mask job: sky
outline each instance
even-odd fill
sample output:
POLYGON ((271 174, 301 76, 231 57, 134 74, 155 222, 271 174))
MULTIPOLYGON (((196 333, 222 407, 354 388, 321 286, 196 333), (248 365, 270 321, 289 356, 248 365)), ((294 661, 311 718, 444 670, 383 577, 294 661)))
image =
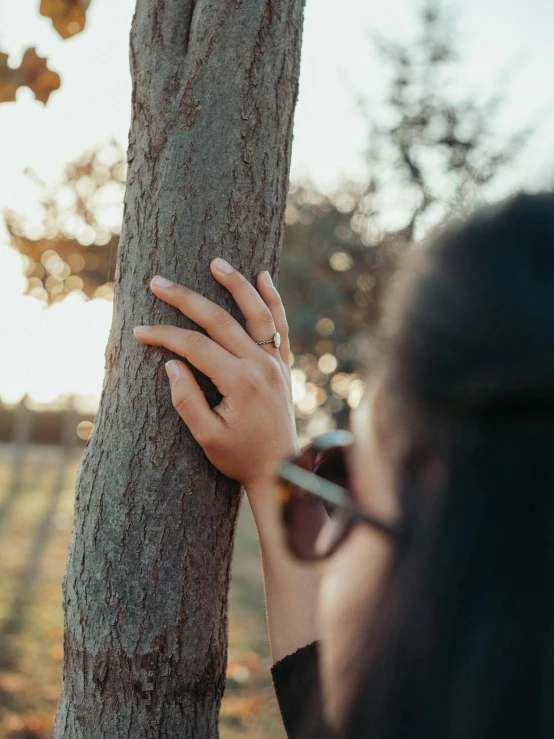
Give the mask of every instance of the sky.
MULTIPOLYGON (((64 42, 37 10, 38 0, 0 0, 0 48, 10 53, 10 64, 18 65, 25 48, 34 45, 62 77, 62 89, 54 93, 46 107, 36 101, 26 88, 19 90, 17 103, 0 105, 0 206, 31 213, 37 201, 37 191, 23 172, 29 166, 47 181, 55 181, 65 163, 112 137, 126 145, 130 119, 131 88, 128 59, 128 37, 135 0, 92 0, 85 32, 64 42)), ((369 43, 370 32, 378 31, 408 44, 414 33, 416 0, 340 0, 306 0, 299 97, 295 116, 291 178, 311 178, 322 190, 331 190, 345 179, 362 181, 366 172, 363 155, 367 128, 355 105, 356 92, 366 95, 373 110, 377 110, 386 79, 369 43)), ((537 188, 554 182, 554 95, 550 70, 554 69, 554 46, 550 41, 554 22, 553 0, 463 0, 444 0, 457 14, 462 65, 458 82, 461 93, 487 97, 495 91, 500 75, 509 66, 515 74, 506 93, 507 103, 498 122, 499 135, 533 123, 538 132, 499 186, 503 190, 521 187, 537 188)), ((3 278, 0 293, 0 310, 14 319, 0 327, 0 342, 12 361, 0 363, 0 397, 13 402, 28 390, 38 402, 48 402, 65 390, 90 395, 93 403, 100 391, 103 373, 103 351, 111 320, 111 305, 104 300, 88 302, 76 295, 54 308, 43 310, 34 298, 24 297, 19 255, 6 245, 6 235, 0 226, 0 273, 3 278), (41 373, 35 369, 40 356, 41 373), (69 351, 67 337, 73 337, 69 351)))

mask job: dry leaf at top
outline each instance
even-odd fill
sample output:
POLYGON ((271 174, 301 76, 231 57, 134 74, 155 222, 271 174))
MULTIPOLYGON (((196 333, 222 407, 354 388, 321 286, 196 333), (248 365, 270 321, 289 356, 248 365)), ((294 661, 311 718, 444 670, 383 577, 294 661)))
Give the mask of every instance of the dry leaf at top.
POLYGON ((41 0, 40 11, 42 15, 50 18, 55 29, 62 38, 66 39, 76 35, 84 29, 86 22, 86 12, 90 4, 90 0, 41 0))

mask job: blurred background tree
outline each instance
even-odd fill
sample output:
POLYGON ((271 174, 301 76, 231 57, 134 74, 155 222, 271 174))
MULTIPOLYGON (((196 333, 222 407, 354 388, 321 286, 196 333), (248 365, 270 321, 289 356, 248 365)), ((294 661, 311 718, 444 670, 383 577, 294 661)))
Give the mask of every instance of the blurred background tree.
POLYGON ((31 220, 6 209, 4 215, 5 224, 12 241, 24 257, 24 266, 28 282, 27 293, 50 304, 63 299, 70 291, 81 290, 88 298, 113 297, 113 275, 120 231, 127 166, 122 148, 113 141, 83 156, 66 166, 61 181, 50 188, 32 172, 28 174, 43 191, 35 218, 31 220))
MULTIPOLYGON (((294 391, 299 432, 312 435, 335 425, 345 427, 351 407, 356 407, 364 387, 358 374, 354 337, 366 333, 377 320, 382 292, 400 253, 435 225, 456 214, 462 215, 484 199, 484 188, 503 174, 530 137, 531 130, 519 131, 499 142, 495 120, 504 100, 498 93, 479 104, 476 96, 455 98, 457 65, 455 30, 448 15, 435 0, 423 4, 420 14, 420 31, 415 43, 407 46, 387 39, 373 37, 388 84, 380 119, 372 115, 366 98, 358 100, 368 125, 367 184, 362 188, 346 184, 332 195, 325 195, 307 181, 290 185, 279 287, 290 320, 294 391)), ((38 219, 6 211, 5 222, 13 243, 25 258, 28 293, 50 305, 79 289, 89 298, 100 297, 111 299, 113 270, 118 242, 126 168, 123 151, 112 142, 67 166, 62 181, 52 187, 39 183, 43 191, 38 219)))

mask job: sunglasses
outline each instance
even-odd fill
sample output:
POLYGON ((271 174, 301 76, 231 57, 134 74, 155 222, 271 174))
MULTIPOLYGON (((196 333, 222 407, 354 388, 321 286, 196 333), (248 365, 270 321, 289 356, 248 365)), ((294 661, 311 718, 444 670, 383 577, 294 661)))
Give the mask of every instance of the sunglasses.
POLYGON ((353 441, 353 433, 343 430, 335 430, 317 437, 308 444, 299 455, 282 463, 277 475, 277 482, 281 499, 281 512, 287 545, 291 553, 298 559, 305 561, 323 560, 333 554, 357 525, 368 525, 393 538, 398 538, 401 532, 398 528, 373 517, 361 509, 354 500, 349 483, 346 454, 353 441))

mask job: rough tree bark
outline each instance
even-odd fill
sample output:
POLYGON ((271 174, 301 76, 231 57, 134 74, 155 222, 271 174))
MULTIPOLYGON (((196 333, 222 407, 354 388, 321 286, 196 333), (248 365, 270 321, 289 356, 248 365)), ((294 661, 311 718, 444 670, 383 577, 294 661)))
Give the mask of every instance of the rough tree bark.
MULTIPOLYGON (((75 520, 65 580, 65 651, 63 684, 55 731, 56 739, 172 737, 202 739, 216 737, 227 655, 227 597, 234 531, 239 501, 239 485, 214 470, 172 406, 163 363, 171 357, 166 350, 143 346, 131 334, 135 324, 172 323, 187 328, 199 328, 153 296, 148 286, 152 276, 158 273, 194 288, 241 318, 228 293, 210 275, 209 262, 217 254, 226 258, 251 280, 263 268, 277 275, 289 170, 293 113, 297 96, 303 0, 138 0, 131 35, 131 68, 134 86, 128 161, 129 167, 123 226, 115 278, 114 316, 106 354, 106 374, 96 425, 84 453, 77 480, 75 520)), ((194 370, 212 406, 222 400, 209 380, 194 370)))

